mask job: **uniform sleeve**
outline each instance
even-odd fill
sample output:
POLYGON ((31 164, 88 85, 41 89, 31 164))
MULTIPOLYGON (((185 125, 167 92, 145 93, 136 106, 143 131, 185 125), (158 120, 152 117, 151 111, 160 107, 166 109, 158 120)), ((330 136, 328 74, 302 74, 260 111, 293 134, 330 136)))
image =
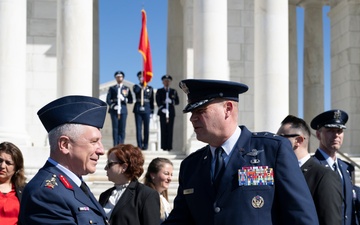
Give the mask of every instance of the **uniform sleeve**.
POLYGON ((304 225, 318 225, 318 219, 314 203, 310 192, 304 177, 301 171, 294 153, 291 146, 290 142, 285 139, 280 142, 278 154, 276 160, 276 165, 274 177, 275 183, 275 195, 280 213, 279 217, 281 224, 304 225))

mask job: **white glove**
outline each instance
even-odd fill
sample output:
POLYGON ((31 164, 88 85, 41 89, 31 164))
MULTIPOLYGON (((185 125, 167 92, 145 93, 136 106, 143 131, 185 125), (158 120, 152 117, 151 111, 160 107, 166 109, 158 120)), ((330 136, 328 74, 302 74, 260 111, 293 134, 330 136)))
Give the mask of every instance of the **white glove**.
POLYGON ((115 107, 114 105, 114 110, 117 110, 118 109, 118 105, 116 105, 115 107))
POLYGON ((125 97, 121 94, 117 97, 122 101, 126 100, 125 99, 125 97))
POLYGON ((162 108, 162 111, 164 114, 169 113, 168 109, 164 108, 163 110, 162 108))
POLYGON ((172 102, 173 101, 169 98, 166 98, 165 101, 165 103, 171 104, 172 102))

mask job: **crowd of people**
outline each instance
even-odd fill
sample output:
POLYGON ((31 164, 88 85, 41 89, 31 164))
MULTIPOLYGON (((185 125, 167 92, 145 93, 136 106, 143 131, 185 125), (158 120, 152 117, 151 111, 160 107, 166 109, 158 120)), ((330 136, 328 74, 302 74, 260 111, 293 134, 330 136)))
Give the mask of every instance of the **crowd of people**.
MULTIPOLYGON (((145 141, 136 146, 119 142, 125 138, 124 134, 113 134, 114 146, 107 151, 106 176, 115 186, 105 190, 97 200, 83 179, 85 175, 94 173, 100 156, 106 154, 101 140, 102 136, 100 131, 103 126, 108 109, 107 103, 92 97, 75 95, 62 97, 47 104, 38 111, 39 118, 48 133, 50 154, 43 167, 26 183, 23 157, 19 148, 10 142, 0 143, 0 224, 18 224, 22 225, 41 224, 102 224, 121 225, 125 224, 152 225, 198 225, 202 224, 241 225, 249 224, 342 225, 358 225, 360 198, 359 188, 352 183, 353 166, 337 157, 337 152, 342 146, 348 115, 345 111, 337 109, 324 112, 314 117, 309 125, 302 119, 290 114, 280 122, 278 132, 251 132, 246 127, 238 124, 239 106, 239 95, 247 91, 249 86, 238 82, 200 79, 187 79, 180 82, 179 86, 187 96, 188 103, 182 112, 191 114, 190 119, 197 139, 207 144, 186 157, 180 165, 178 190, 173 205, 169 203, 168 194, 169 185, 172 180, 174 165, 168 158, 156 157, 149 163, 142 182, 140 178, 144 172, 144 156, 142 150, 146 149, 145 141), (315 131, 319 144, 314 155, 310 155, 309 142, 311 134, 310 127, 315 131)), ((116 119, 127 116, 118 108, 122 101, 126 103, 132 101, 121 89, 130 95, 130 88, 122 86, 119 92, 123 94, 123 99, 106 98, 111 110, 116 110, 116 119)), ((176 97, 169 100, 165 92, 165 99, 159 96, 159 103, 176 104, 176 97)), ((118 71, 115 76, 119 82, 123 80, 124 74, 118 71)), ((162 80, 171 80, 171 76, 165 75, 162 80)), ((171 150, 168 144, 164 142, 165 150, 171 150)), ((165 123, 167 119, 166 111, 162 111, 165 115, 165 123)), ((116 89, 110 92, 118 93, 116 89)))

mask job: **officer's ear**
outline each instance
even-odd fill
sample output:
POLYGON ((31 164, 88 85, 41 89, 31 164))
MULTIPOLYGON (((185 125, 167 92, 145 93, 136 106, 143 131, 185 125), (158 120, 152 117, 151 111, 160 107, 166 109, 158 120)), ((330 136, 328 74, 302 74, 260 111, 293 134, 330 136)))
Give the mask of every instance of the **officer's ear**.
POLYGON ((69 137, 62 135, 64 136, 60 136, 58 140, 58 147, 61 153, 62 152, 64 154, 68 154, 69 152, 69 150, 71 145, 71 141, 69 137))

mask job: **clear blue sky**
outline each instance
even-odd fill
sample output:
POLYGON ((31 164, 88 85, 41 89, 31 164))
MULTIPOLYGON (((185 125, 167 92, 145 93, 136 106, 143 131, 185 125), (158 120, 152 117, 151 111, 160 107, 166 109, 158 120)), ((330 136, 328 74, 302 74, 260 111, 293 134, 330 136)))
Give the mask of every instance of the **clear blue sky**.
MULTIPOLYGON (((122 70, 125 74, 125 79, 135 83, 138 82, 136 74, 142 67, 142 59, 138 49, 141 26, 141 10, 145 9, 147 16, 147 26, 150 42, 152 55, 154 75, 150 85, 157 89, 163 86, 160 79, 166 72, 166 58, 167 4, 168 0, 105 0, 99 1, 100 7, 100 83, 108 82, 114 79, 113 75, 116 70, 122 70)), ((330 21, 327 15, 331 7, 326 5, 323 9, 324 35, 324 72, 325 76, 324 87, 325 96, 324 110, 328 110, 331 106, 330 89, 330 21)), ((298 7, 297 11, 298 27, 298 35, 299 47, 298 51, 299 69, 299 117, 303 115, 302 109, 303 93, 302 89, 303 81, 303 53, 303 49, 304 10, 298 7)))
POLYGON ((113 73, 118 70, 122 70, 125 74, 125 79, 138 84, 136 73, 142 69, 142 59, 141 55, 138 51, 141 27, 141 10, 145 9, 147 16, 147 28, 151 46, 153 70, 153 80, 148 84, 156 88, 162 87, 161 77, 166 73, 166 65, 167 5, 168 0, 100 0, 99 5, 100 9, 99 13, 100 33, 100 83, 102 83, 114 80, 113 73))

